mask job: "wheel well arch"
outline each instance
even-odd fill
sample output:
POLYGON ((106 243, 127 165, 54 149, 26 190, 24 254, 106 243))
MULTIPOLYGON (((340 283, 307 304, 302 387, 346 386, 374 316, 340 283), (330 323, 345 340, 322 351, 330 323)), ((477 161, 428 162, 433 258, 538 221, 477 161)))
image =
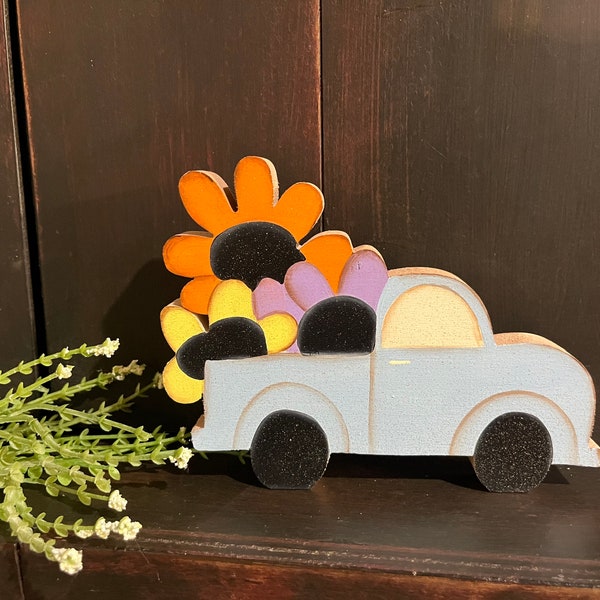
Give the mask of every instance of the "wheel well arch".
POLYGON ((288 383, 278 383, 265 388, 255 395, 243 410, 237 423, 234 435, 234 448, 250 448, 253 437, 259 425, 268 415, 281 410, 288 410, 305 414, 315 420, 326 434, 330 452, 348 452, 350 445, 348 429, 338 408, 323 394, 317 390, 304 384, 288 383))
POLYGON ((462 420, 455 432, 450 445, 449 455, 473 456, 477 442, 486 427, 495 419, 504 414, 512 412, 527 413, 539 419, 549 432, 553 449, 553 463, 562 464, 577 464, 579 459, 577 435, 572 422, 563 410, 555 403, 546 397, 536 393, 520 391, 505 393, 500 393, 483 400, 469 411, 462 420))

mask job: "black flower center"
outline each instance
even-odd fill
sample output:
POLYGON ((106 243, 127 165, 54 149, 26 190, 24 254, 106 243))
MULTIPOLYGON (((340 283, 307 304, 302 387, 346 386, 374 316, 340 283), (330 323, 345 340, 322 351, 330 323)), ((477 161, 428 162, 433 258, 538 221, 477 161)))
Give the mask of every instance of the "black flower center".
POLYGON ((271 278, 283 283, 285 275, 290 266, 306 259, 297 248, 295 239, 286 229, 273 223, 256 221, 239 224, 224 231, 215 238, 211 246, 210 259, 212 269, 215 275, 223 280, 234 279, 243 281, 249 288, 254 289, 263 278, 271 278))

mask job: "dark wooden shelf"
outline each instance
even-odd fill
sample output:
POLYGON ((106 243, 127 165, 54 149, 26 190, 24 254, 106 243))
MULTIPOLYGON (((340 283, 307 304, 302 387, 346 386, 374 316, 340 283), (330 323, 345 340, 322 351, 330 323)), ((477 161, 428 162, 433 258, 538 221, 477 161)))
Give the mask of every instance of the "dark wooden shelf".
MULTIPOLYGON (((25 599, 114 597, 141 598, 323 598, 362 597, 494 598, 505 592, 520 597, 584 598, 600 596, 600 473, 592 469, 553 467, 546 483, 526 495, 489 494, 479 486, 467 459, 333 456, 326 477, 311 491, 269 491, 257 486, 249 466, 240 465, 235 457, 213 456, 208 462, 196 456, 188 474, 165 469, 127 473, 120 487, 129 501, 128 513, 145 525, 135 543, 93 540, 83 543, 85 570, 76 577, 62 576, 54 565, 23 549, 18 550, 20 564, 2 570, 6 589, 17 590, 20 571, 25 599)), ((31 497, 50 514, 59 508, 57 501, 40 496, 31 497)), ((9 566, 14 555, 7 536, 1 560, 9 566)), ((96 511, 72 507, 72 512, 96 518, 96 511)))

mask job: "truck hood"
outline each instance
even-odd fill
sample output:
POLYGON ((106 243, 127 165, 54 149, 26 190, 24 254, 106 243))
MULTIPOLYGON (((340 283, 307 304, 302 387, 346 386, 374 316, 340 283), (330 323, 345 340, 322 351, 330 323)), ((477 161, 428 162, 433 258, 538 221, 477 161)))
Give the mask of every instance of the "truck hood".
POLYGON ((494 334, 493 338, 497 346, 498 345, 521 344, 531 344, 551 347, 571 356, 572 356, 569 352, 554 342, 542 336, 533 333, 517 332, 513 332, 507 333, 494 334))

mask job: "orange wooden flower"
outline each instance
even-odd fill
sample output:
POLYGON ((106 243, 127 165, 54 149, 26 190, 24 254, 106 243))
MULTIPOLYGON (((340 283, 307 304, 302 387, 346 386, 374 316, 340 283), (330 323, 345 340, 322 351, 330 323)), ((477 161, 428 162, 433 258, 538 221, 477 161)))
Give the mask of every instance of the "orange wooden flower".
POLYGON ((210 259, 210 250, 214 238, 225 230, 242 223, 256 221, 274 223, 286 229, 298 241, 308 234, 319 218, 323 209, 323 198, 319 188, 309 183, 295 183, 278 200, 278 184, 276 172, 272 163, 266 159, 258 157, 246 157, 237 164, 234 177, 236 196, 234 200, 225 182, 217 174, 207 171, 189 171, 179 181, 179 190, 184 206, 196 223, 208 231, 208 233, 192 232, 177 235, 168 240, 163 249, 163 256, 166 267, 175 274, 194 279, 182 289, 181 302, 184 307, 198 314, 207 314, 209 298, 219 281, 212 271, 210 259))
POLYGON ((341 231, 327 231, 318 234, 309 239, 300 249, 307 261, 318 268, 330 285, 334 293, 338 292, 341 275, 344 267, 353 252, 353 247, 349 236, 345 233, 341 231))

